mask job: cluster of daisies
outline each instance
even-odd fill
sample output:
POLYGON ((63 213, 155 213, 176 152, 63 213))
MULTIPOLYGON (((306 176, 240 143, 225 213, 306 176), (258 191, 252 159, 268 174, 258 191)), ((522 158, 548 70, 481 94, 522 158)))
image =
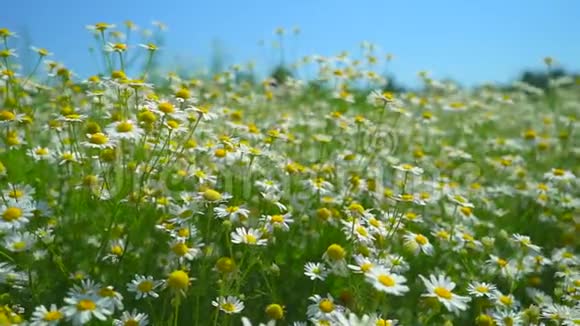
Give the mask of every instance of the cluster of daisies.
MULTIPOLYGON (((467 90, 420 72, 421 92, 383 92, 389 82, 378 74, 394 59, 366 41, 362 43, 360 59, 343 52, 336 56, 306 56, 289 66, 290 75, 257 83, 245 78, 254 67, 238 65, 212 76, 187 77, 174 73, 160 74, 153 64, 160 48, 154 33, 146 32, 139 47, 127 42, 140 29, 130 21, 119 27, 104 22, 89 26, 102 62, 102 73, 82 79, 61 63, 49 60, 50 51, 34 47, 39 62, 29 75, 20 73, 15 45, 18 36, 8 29, 0 28, 0 273, 0 325, 276 325, 580 325, 579 213, 578 122, 580 81, 558 76, 544 90, 519 82, 508 88, 493 85, 467 90), (143 63, 141 70, 129 66, 134 62, 143 63)), ((278 28, 276 38, 297 36, 278 28)), ((546 69, 552 69, 556 61, 546 57, 546 69)))

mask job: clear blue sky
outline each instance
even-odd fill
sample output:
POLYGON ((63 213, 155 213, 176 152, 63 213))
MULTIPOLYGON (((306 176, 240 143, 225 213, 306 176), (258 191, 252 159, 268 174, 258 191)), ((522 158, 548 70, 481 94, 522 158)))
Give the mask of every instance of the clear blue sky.
POLYGON ((302 28, 302 34, 291 50, 300 54, 336 54, 342 50, 357 52, 360 41, 367 40, 396 55, 390 70, 404 83, 413 83, 419 70, 430 70, 435 77, 452 77, 466 84, 493 81, 505 82, 515 78, 523 68, 541 68, 541 59, 547 55, 553 56, 565 67, 576 71, 580 70, 580 0, 495 0, 383 1, 309 0, 264 1, 222 0, 207 1, 105 0, 90 1, 68 0, 4 0, 0 14, 0 25, 18 31, 26 30, 35 45, 46 48, 55 53, 53 59, 64 63, 82 76, 95 72, 95 64, 87 50, 94 40, 84 26, 102 21, 119 25, 128 18, 140 26, 150 26, 151 21, 158 20, 167 24, 165 58, 170 61, 177 56, 199 60, 208 57, 212 40, 218 38, 227 50, 232 62, 244 62, 252 58, 260 64, 271 64, 273 55, 257 45, 259 40, 274 40, 273 31, 278 26, 302 28))

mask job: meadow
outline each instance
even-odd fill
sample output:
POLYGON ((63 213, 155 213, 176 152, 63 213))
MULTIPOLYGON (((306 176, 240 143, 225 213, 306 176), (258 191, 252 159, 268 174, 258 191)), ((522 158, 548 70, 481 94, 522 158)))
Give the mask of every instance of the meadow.
MULTIPOLYGON (((159 43, 127 43, 121 31, 132 26, 100 23, 90 26, 86 37, 94 37, 102 72, 84 79, 54 59, 46 48, 32 48, 38 60, 32 67, 21 67, 12 43, 17 36, 7 28, 0 29, 0 325, 296 325, 580 325, 579 187, 578 114, 580 110, 580 79, 553 77, 544 89, 520 82, 508 87, 492 84, 470 90, 420 72, 421 88, 416 91, 385 91, 389 84, 378 69, 392 58, 364 42, 361 55, 308 56, 293 64, 284 74, 255 81, 248 77, 252 66, 237 65, 207 78, 185 77, 175 73, 152 74, 159 43), (138 70, 125 67, 135 53, 144 63, 138 70), (305 67, 316 72, 312 78, 298 78, 305 67)), ((549 56, 542 61, 547 73, 557 65, 549 56)))

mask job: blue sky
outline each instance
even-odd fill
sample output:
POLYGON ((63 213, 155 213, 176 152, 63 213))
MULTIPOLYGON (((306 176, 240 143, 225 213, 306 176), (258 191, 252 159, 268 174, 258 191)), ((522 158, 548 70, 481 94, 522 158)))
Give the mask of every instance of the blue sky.
POLYGON ((553 56, 565 67, 576 71, 580 70, 580 0, 503 0, 375 1, 317 0, 267 1, 220 0, 208 1, 103 0, 93 1, 53 0, 6 0, 0 12, 0 25, 21 33, 25 30, 36 46, 45 47, 55 53, 53 59, 64 63, 80 75, 85 76, 96 71, 96 66, 88 51, 94 40, 84 26, 102 21, 119 25, 128 18, 140 26, 148 27, 154 19, 163 22, 168 26, 164 51, 164 59, 172 64, 178 56, 180 62, 207 62, 212 40, 219 39, 233 63, 252 59, 261 65, 274 63, 273 54, 257 44, 261 40, 273 40, 275 27, 301 27, 302 33, 300 37, 290 43, 292 53, 333 55, 345 49, 357 54, 361 40, 369 40, 396 56, 389 69, 401 81, 412 85, 416 80, 416 73, 423 69, 431 71, 436 78, 451 77, 467 85, 488 81, 505 82, 514 79, 523 68, 540 68, 542 58, 547 55, 553 56))

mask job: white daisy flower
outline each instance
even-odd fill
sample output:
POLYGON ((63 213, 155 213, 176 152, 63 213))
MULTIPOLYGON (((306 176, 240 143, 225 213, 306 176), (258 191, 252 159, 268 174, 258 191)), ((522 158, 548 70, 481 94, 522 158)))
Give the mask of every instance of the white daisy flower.
POLYGON ((290 213, 285 213, 287 214, 282 214, 266 215, 262 217, 262 221, 266 222, 266 227, 271 233, 275 229, 279 229, 283 231, 289 231, 289 225, 295 221, 291 217, 290 213))
POLYGON ((450 312, 458 313, 467 309, 467 303, 471 301, 470 297, 460 296, 452 292, 456 285, 451 279, 444 275, 440 275, 436 276, 431 274, 428 279, 420 275, 420 277, 425 285, 427 290, 428 291, 421 296, 437 298, 450 312))
POLYGON ((217 300, 212 301, 212 305, 227 314, 235 314, 241 312, 245 307, 243 302, 238 298, 234 296, 229 296, 227 297, 219 297, 215 299, 217 300))
POLYGON ((402 237, 406 240, 404 244, 406 248, 407 248, 415 255, 419 254, 420 251, 430 256, 433 254, 433 247, 430 243, 428 238, 421 234, 417 234, 409 232, 402 237))
POLYGON ((131 282, 127 284, 127 290, 130 292, 135 293, 135 298, 138 300, 149 297, 156 298, 160 296, 154 291, 163 285, 163 281, 156 280, 151 276, 136 275, 131 282))
POLYGON ((57 308, 56 304, 52 304, 48 309, 43 305, 36 307, 34 311, 30 320, 30 326, 54 326, 59 324, 65 316, 61 310, 57 308))
POLYGON ((107 126, 105 130, 112 140, 132 140, 134 141, 140 139, 143 134, 144 134, 144 130, 137 125, 137 123, 130 120, 125 120, 121 121, 117 121, 107 126))
POLYGON ((318 319, 327 318, 325 319, 331 318, 335 315, 340 313, 345 310, 342 306, 338 305, 334 302, 334 298, 329 294, 325 298, 317 294, 310 297, 309 300, 313 303, 308 306, 307 311, 307 315, 309 319, 315 318, 318 319))
POLYGON ((328 274, 328 272, 324 264, 320 263, 317 263, 309 262, 305 264, 304 269, 304 275, 308 277, 312 280, 320 279, 323 282, 328 274))
POLYGON ((227 219, 234 223, 240 222, 242 223, 246 221, 249 215, 249 210, 242 206, 231 206, 221 205, 214 208, 214 212, 218 218, 227 219))
POLYGON ((124 311, 119 319, 113 320, 113 326, 145 326, 149 324, 149 320, 147 314, 138 312, 134 309, 132 312, 124 311))
POLYGON ((247 229, 243 227, 238 227, 235 231, 230 233, 232 243, 239 244, 243 243, 245 244, 252 245, 263 246, 267 245, 267 239, 261 239, 262 235, 262 232, 256 229, 249 228, 247 229))
POLYGON ((493 294, 497 289, 495 285, 490 283, 480 282, 475 282, 469 283, 468 290, 469 294, 475 297, 479 297, 479 298, 483 297, 490 298, 494 295, 493 294))
POLYGON ((75 326, 83 325, 89 322, 93 317, 102 321, 105 321, 113 313, 104 304, 104 300, 93 293, 86 295, 77 295, 63 299, 67 305, 61 309, 62 311, 70 322, 75 326))
POLYGON ((23 201, 8 200, 0 205, 0 231, 12 230, 16 230, 21 228, 25 226, 33 215, 34 207, 30 203, 23 201))
POLYGON ((409 291, 409 287, 403 284, 406 282, 406 278, 400 275, 391 272, 382 266, 376 266, 371 268, 370 272, 365 274, 367 282, 371 283, 377 290, 393 295, 400 296, 409 291))

